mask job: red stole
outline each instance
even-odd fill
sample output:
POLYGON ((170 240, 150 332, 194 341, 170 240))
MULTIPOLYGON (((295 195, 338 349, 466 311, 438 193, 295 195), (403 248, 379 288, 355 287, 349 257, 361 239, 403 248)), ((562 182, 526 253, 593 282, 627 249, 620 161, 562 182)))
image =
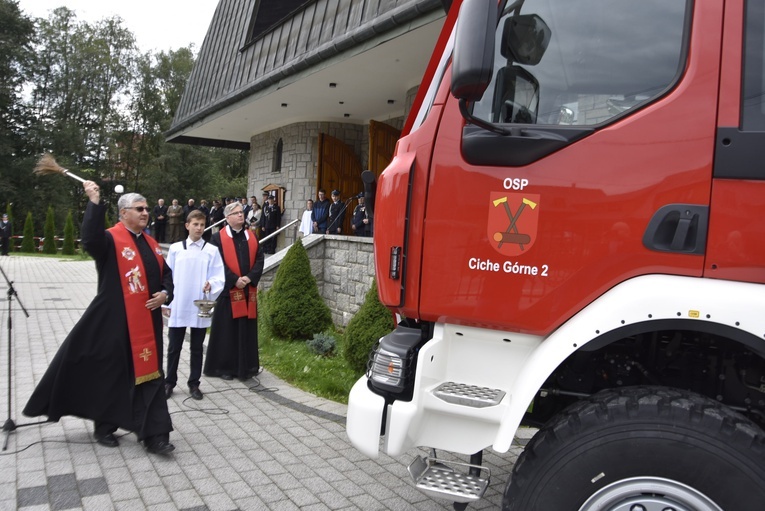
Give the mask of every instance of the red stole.
MULTIPOLYGON (((113 237, 129 333, 136 385, 161 377, 160 368, 161 362, 158 357, 152 313, 146 306, 146 301, 151 297, 146 277, 145 268, 133 236, 122 223, 118 223, 108 230, 113 237)), ((163 270, 164 261, 160 247, 154 239, 142 234, 156 255, 161 275, 163 270)))
MULTIPOLYGON (((248 285, 243 289, 233 288, 229 291, 233 318, 239 318, 246 317, 250 319, 257 319, 257 289, 253 285, 248 285)), ((226 226, 226 228, 220 231, 221 246, 225 263, 229 270, 239 277, 242 277, 237 254, 233 239, 230 226, 226 226)), ((248 242, 249 256, 249 268, 253 267, 255 262, 258 246, 258 242, 255 236, 245 229, 245 236, 248 242)))

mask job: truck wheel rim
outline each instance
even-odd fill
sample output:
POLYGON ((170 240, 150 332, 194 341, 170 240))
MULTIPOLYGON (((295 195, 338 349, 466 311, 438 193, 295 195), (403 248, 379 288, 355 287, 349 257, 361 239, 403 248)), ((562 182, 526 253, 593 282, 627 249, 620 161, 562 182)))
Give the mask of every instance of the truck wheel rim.
POLYGON ((723 511, 710 498, 693 488, 673 480, 653 477, 636 477, 615 482, 600 489, 590 497, 580 509, 580 511, 723 511))

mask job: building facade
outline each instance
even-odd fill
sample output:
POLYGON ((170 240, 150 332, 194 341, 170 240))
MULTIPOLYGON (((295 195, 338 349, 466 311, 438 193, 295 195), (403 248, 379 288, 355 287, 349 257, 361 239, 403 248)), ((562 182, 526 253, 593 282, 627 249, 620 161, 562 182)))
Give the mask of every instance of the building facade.
MULTIPOLYGON (((315 198, 319 188, 340 190, 345 201, 363 190, 360 173, 367 168, 379 175, 390 160, 396 141, 443 22, 448 2, 427 0, 220 0, 168 135, 169 142, 194 144, 250 150, 248 194, 260 198, 262 189, 277 189, 283 211, 282 225, 301 216, 307 198, 315 198)), ((291 244, 296 234, 291 228, 279 237, 278 248, 291 244)), ((348 200, 349 218, 355 202, 348 200)))

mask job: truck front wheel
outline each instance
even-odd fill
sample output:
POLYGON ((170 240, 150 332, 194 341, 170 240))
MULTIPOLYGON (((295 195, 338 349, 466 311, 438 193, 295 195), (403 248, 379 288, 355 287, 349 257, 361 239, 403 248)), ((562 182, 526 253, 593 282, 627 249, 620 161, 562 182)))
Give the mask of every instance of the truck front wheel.
POLYGON ((503 507, 504 511, 541 511, 564 510, 595 511, 664 511, 762 511, 765 500, 765 432, 751 421, 714 400, 686 391, 656 387, 632 387, 604 391, 576 403, 552 419, 536 434, 518 460, 504 492, 503 507))

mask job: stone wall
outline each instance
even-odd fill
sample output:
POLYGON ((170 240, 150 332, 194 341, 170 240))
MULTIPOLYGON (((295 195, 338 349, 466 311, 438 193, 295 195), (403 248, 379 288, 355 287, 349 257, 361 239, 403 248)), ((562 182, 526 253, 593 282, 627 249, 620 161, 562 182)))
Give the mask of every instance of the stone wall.
MULTIPOLYGON (((309 257, 312 273, 317 282, 320 294, 331 310, 334 324, 340 327, 345 327, 361 305, 367 292, 371 287, 374 276, 373 243, 371 238, 327 235, 312 235, 302 239, 309 257)), ((286 249, 267 258, 266 263, 259 287, 264 290, 270 289, 286 249)))
MULTIPOLYGON (((306 122, 291 124, 277 129, 256 135, 251 138, 251 146, 248 185, 248 196, 255 195, 260 202, 262 188, 269 184, 274 184, 285 188, 284 209, 281 225, 285 225, 291 221, 300 218, 305 208, 306 199, 316 199, 316 187, 318 156, 318 137, 321 132, 343 141, 352 148, 364 167, 368 157, 368 151, 364 151, 363 147, 368 145, 368 126, 331 122, 306 122), (282 139, 282 163, 279 169, 274 169, 274 159, 277 143, 282 139)), ((288 229, 277 237, 277 249, 289 246, 295 239, 296 230, 288 229)))

